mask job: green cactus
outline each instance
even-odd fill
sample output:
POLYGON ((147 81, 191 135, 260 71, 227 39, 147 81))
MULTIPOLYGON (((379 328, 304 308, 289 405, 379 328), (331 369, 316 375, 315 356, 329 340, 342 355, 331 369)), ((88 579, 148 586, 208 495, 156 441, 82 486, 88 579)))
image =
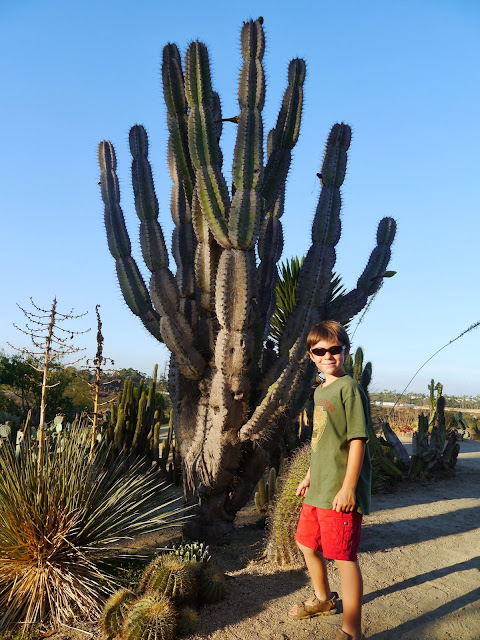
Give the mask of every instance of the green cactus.
POLYGON ((192 564, 175 555, 166 554, 158 556, 146 567, 141 577, 138 589, 140 593, 149 592, 153 592, 162 594, 176 601, 182 602, 191 601, 195 599, 197 588, 197 575, 192 564))
POLYGON ((455 467, 460 448, 455 431, 452 431, 447 435, 444 411, 446 402, 442 393, 443 389, 439 382, 435 388, 432 381, 429 390, 434 389, 438 391, 434 413, 436 423, 432 427, 430 421, 424 414, 420 414, 418 420, 418 429, 412 439, 412 455, 408 472, 409 477, 413 478, 429 474, 447 471, 455 467))
MULTIPOLYGON (((174 426, 182 457, 185 497, 197 506, 196 517, 189 520, 184 530, 191 538, 218 541, 231 532, 236 513, 250 498, 277 441, 282 437, 280 416, 294 397, 302 399, 292 405, 298 413, 307 399, 314 372, 306 354, 305 339, 311 325, 327 316, 345 323, 360 311, 380 286, 388 263, 397 223, 385 217, 378 226, 377 244, 354 290, 330 302, 328 296, 340 230, 340 188, 344 179, 351 132, 349 125, 335 124, 329 136, 320 176, 322 190, 313 223, 311 247, 301 268, 297 290, 297 303, 279 337, 276 350, 264 345, 275 303, 276 266, 282 252, 282 224, 286 178, 299 133, 306 66, 301 58, 289 62, 288 81, 275 127, 268 134, 266 164, 263 157, 264 139, 262 113, 265 96, 263 19, 245 22, 241 32, 242 63, 238 92, 239 114, 229 120, 237 124, 237 136, 233 157, 231 193, 222 172, 223 157, 219 145, 223 121, 218 94, 212 89, 208 51, 203 42, 190 43, 183 64, 176 44, 167 44, 163 52, 162 76, 169 134, 168 167, 172 180, 171 213, 175 224, 171 249, 176 265, 176 274, 171 270, 163 233, 158 220, 159 209, 148 157, 148 139, 144 128, 136 124, 131 130, 132 178, 136 209, 140 222, 140 243, 145 263, 151 274, 148 288, 133 257, 120 202, 115 153, 111 142, 100 143, 101 188, 109 250, 114 257, 120 286, 127 305, 156 339, 164 343, 171 352, 169 385, 174 414, 174 426)), ((125 415, 125 433, 133 428, 125 415)))
POLYGON ((210 561, 211 559, 208 545, 206 545, 202 542, 195 541, 191 543, 182 542, 172 545, 172 548, 164 550, 164 554, 171 554, 180 557, 183 561, 194 563, 201 562, 205 563, 210 561))
POLYGON ((200 622, 200 618, 198 613, 193 608, 189 607, 183 607, 178 614, 178 632, 179 636, 187 636, 191 635, 198 629, 200 622))
POLYGON ((133 603, 124 620, 121 633, 122 640, 174 640, 176 636, 177 622, 177 612, 171 600, 167 597, 155 594, 148 594, 141 597, 133 603))
POLYGON ((262 475, 257 486, 257 491, 255 494, 255 504, 257 511, 265 513, 273 503, 277 490, 277 477, 275 468, 273 467, 269 470, 267 483, 262 475))
POLYGON ((224 599, 226 592, 226 584, 225 575, 219 567, 211 562, 199 565, 198 578, 198 596, 202 603, 214 603, 224 599))
POLYGON ((120 630, 129 607, 135 598, 135 594, 131 591, 129 589, 123 588, 112 594, 105 604, 102 613, 102 624, 105 631, 109 636, 115 636, 120 630))
POLYGON ((157 365, 155 365, 152 378, 152 383, 150 387, 146 387, 142 378, 137 388, 131 379, 126 379, 122 390, 118 395, 116 406, 112 406, 110 413, 111 424, 106 424, 106 435, 109 440, 113 439, 114 450, 117 454, 121 452, 135 456, 140 455, 145 455, 159 463, 158 435, 161 421, 163 414, 162 410, 164 402, 162 397, 156 391, 157 365), (155 441, 155 430, 158 438, 155 441))
POLYGON ((269 518, 269 530, 266 547, 266 555, 269 561, 278 566, 304 566, 303 557, 295 541, 295 534, 303 498, 296 495, 297 486, 305 476, 310 466, 311 448, 309 442, 295 452, 284 474, 280 478, 280 485, 274 507, 269 518))

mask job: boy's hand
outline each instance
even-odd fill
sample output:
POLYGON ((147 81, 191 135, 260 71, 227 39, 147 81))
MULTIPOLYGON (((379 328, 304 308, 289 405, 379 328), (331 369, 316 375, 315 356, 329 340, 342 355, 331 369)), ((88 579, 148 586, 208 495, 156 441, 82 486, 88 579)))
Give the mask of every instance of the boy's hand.
POLYGON ((305 477, 299 484, 296 491, 296 495, 299 496, 305 496, 308 490, 310 483, 310 479, 309 477, 305 477))
POLYGON ((349 513, 355 509, 356 500, 355 495, 355 490, 350 489, 342 487, 335 497, 332 504, 332 509, 337 512, 345 512, 349 513))

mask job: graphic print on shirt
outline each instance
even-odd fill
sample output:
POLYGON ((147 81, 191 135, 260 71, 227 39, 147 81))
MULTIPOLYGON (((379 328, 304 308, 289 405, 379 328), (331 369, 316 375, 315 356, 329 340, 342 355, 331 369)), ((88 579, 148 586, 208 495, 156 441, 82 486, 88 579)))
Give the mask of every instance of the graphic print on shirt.
POLYGON ((313 427, 311 445, 313 452, 316 452, 318 443, 324 432, 327 420, 327 412, 323 406, 317 405, 314 410, 313 421, 313 427))

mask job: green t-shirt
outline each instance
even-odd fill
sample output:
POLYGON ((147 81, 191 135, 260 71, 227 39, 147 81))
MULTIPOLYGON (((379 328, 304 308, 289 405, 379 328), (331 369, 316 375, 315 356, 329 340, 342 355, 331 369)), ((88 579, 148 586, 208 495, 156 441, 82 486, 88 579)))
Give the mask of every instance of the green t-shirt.
MULTIPOLYGON (((362 388, 350 376, 344 375, 325 387, 318 386, 314 394, 314 412, 311 451, 310 484, 304 503, 324 509, 331 509, 334 498, 340 489, 345 478, 350 440, 357 438, 367 439, 366 422, 368 414, 368 401, 362 388)), ((356 490, 356 510, 364 515, 370 513, 371 469, 369 450, 367 446, 356 490)))

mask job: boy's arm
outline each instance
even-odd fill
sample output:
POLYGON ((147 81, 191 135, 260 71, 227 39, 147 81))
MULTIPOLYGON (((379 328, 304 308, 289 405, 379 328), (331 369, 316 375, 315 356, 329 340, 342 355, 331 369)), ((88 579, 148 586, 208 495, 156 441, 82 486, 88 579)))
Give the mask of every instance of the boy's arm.
POLYGON ((350 441, 346 472, 344 480, 341 488, 335 497, 332 504, 332 509, 338 512, 350 512, 355 509, 356 501, 355 493, 364 457, 366 443, 364 439, 356 438, 350 441))
POLYGON ((296 495, 299 496, 304 496, 306 493, 310 485, 310 468, 309 468, 305 477, 299 484, 296 491, 296 495))

